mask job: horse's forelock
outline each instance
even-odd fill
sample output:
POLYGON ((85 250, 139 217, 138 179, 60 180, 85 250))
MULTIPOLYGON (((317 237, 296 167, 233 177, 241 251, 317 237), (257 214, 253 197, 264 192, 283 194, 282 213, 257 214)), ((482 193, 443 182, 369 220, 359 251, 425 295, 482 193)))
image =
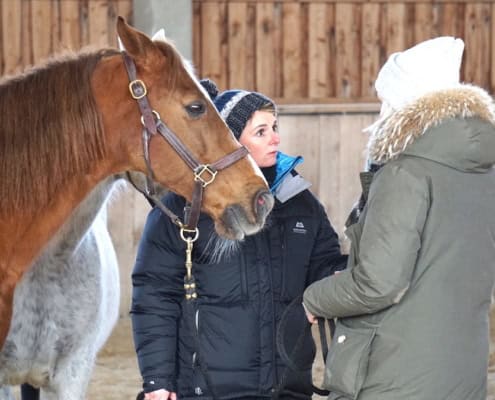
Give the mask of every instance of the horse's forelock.
POLYGON ((2 117, 0 124, 0 207, 2 214, 22 208, 28 212, 38 209, 52 198, 54 192, 67 183, 69 177, 77 173, 88 172, 94 161, 102 158, 105 153, 105 142, 100 117, 93 96, 91 86, 91 75, 99 60, 107 54, 115 54, 113 50, 67 54, 52 59, 45 64, 28 70, 24 73, 3 81, 0 85, 0 110, 2 117))

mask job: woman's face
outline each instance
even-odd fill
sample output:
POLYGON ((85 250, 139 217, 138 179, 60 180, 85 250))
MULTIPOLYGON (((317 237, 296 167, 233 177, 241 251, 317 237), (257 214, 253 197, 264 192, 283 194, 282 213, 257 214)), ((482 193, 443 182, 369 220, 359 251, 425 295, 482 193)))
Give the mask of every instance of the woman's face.
POLYGON ((247 123, 238 141, 245 146, 250 152, 255 161, 259 167, 269 167, 275 165, 278 148, 280 141, 280 136, 278 132, 278 124, 276 116, 270 111, 263 111, 259 110, 254 112, 251 118, 247 123))

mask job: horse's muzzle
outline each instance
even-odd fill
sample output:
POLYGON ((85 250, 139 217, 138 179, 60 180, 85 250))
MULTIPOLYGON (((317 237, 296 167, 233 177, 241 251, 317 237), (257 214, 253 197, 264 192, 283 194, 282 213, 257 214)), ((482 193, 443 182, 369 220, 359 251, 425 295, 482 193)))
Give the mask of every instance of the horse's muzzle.
POLYGON ((242 240, 246 235, 250 235, 255 233, 262 229, 266 219, 274 204, 274 198, 268 190, 264 189, 257 192, 253 199, 249 210, 237 203, 226 208, 221 217, 222 228, 224 237, 233 240, 242 240))
POLYGON ((254 208, 256 219, 258 224, 263 225, 267 216, 270 212, 273 207, 274 203, 274 198, 271 193, 267 190, 260 190, 256 195, 254 201, 254 208))

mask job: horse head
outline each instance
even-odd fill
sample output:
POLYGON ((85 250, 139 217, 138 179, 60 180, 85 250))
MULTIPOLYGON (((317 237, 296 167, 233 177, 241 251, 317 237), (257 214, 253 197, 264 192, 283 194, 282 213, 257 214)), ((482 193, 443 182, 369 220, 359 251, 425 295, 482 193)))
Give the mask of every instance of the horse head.
POLYGON ((235 152, 239 153, 240 145, 218 113, 214 105, 194 74, 191 65, 181 57, 171 42, 158 38, 154 40, 128 25, 119 17, 117 25, 120 42, 135 66, 135 77, 128 75, 121 55, 110 57, 100 63, 93 76, 92 86, 97 104, 101 112, 104 129, 107 133, 109 149, 113 151, 112 157, 123 161, 120 169, 141 171, 150 175, 162 185, 191 201, 197 180, 204 182, 204 192, 202 196, 202 209, 214 219, 217 232, 222 236, 231 239, 242 239, 245 235, 254 233, 261 228, 273 204, 273 198, 268 190, 262 174, 249 155, 242 157, 225 168, 216 168, 222 158, 235 152), (149 113, 155 121, 173 133, 172 141, 180 142, 183 150, 179 151, 159 134, 152 134, 149 139, 149 150, 141 144, 143 127, 142 109, 138 107, 139 100, 134 98, 144 94, 151 109, 149 113), (132 93, 134 83, 139 91, 138 96, 132 93), (198 160, 197 165, 191 165, 187 159, 198 160), (134 79, 133 83, 129 87, 129 81, 134 79), (115 152, 119 152, 123 155, 119 157, 115 152), (148 164, 145 156, 149 156, 148 164))

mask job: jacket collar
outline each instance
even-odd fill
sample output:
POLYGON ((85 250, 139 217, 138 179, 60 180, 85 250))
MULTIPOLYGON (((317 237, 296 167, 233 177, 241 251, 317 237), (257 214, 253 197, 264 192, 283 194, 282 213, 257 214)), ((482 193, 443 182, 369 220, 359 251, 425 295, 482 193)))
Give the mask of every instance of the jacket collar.
POLYGON ((383 116, 365 130, 371 135, 368 144, 368 161, 374 163, 383 164, 395 158, 429 129, 438 125, 447 119, 476 117, 495 125, 495 107, 491 96, 481 88, 470 85, 459 85, 459 87, 431 93, 420 98, 403 108, 383 116))

